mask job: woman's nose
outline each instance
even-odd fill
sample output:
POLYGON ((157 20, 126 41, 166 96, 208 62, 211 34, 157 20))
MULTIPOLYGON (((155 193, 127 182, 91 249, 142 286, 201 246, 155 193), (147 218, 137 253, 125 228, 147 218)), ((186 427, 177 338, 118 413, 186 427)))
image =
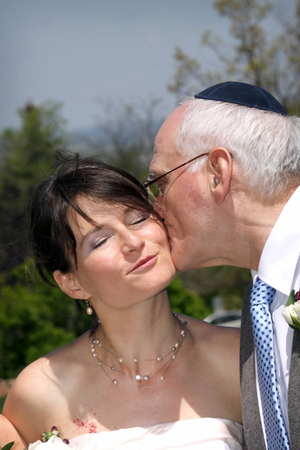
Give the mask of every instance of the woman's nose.
POLYGON ((123 252, 128 253, 134 251, 138 251, 142 249, 144 247, 145 243, 144 239, 137 233, 133 231, 127 230, 124 234, 123 238, 122 245, 123 252))

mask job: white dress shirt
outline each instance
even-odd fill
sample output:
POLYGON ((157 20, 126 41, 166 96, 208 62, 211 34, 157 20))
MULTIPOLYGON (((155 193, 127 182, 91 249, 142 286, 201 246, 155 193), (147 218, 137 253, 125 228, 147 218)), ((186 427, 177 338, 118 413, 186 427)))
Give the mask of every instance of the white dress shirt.
MULTIPOLYGON (((296 291, 300 290, 300 272, 299 268, 300 256, 300 187, 298 187, 283 209, 269 236, 262 253, 259 265, 258 271, 252 271, 253 284, 258 276, 266 283, 276 289, 276 293, 271 308, 274 332, 274 346, 279 397, 285 424, 289 432, 288 411, 288 392, 289 376, 293 335, 294 331, 287 323, 282 315, 282 312, 292 289, 296 291)), ((257 370, 256 372, 256 382, 261 419, 262 415, 260 396, 258 385, 257 370)), ((262 419, 263 432, 265 436, 264 423, 262 419)))

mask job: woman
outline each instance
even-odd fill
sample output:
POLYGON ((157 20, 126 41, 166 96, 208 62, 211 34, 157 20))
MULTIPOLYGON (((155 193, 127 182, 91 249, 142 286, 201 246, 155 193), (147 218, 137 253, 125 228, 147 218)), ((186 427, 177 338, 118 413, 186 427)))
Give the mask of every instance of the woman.
POLYGON ((198 448, 209 449, 241 449, 241 415, 239 385, 239 330, 217 327, 193 318, 175 317, 170 308, 166 288, 175 276, 175 270, 171 258, 165 229, 149 203, 146 192, 141 184, 130 175, 99 161, 76 156, 64 161, 53 176, 44 181, 35 193, 31 211, 31 247, 37 270, 46 281, 52 276, 63 291, 73 298, 86 301, 88 315, 93 312, 100 322, 92 333, 88 332, 70 344, 34 362, 21 373, 14 385, 5 404, 4 413, 28 444, 37 440, 42 432, 50 430, 53 425, 58 427, 62 436, 81 448, 122 449, 198 448))

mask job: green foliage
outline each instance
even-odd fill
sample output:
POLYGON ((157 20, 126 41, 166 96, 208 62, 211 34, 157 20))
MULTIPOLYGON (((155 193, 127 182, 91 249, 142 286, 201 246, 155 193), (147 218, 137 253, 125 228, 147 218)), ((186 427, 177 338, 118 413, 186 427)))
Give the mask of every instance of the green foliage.
POLYGON ((203 319, 212 312, 210 307, 204 299, 199 297, 191 291, 184 288, 182 281, 178 278, 175 278, 171 284, 169 285, 167 289, 170 301, 171 307, 173 311, 198 318, 203 319))
POLYGON ((6 398, 7 397, 0 397, 0 413, 1 415, 2 411, 6 398))
POLYGON ((73 340, 90 327, 90 320, 78 311, 75 301, 66 296, 60 289, 49 286, 40 280, 30 281, 26 275, 25 265, 23 262, 8 273, 2 275, 0 287, 0 301, 1 305, 0 316, 0 378, 13 378, 27 365, 36 359, 73 340))
POLYGON ((56 150, 64 145, 63 132, 64 121, 60 115, 60 105, 48 103, 38 107, 28 105, 19 111, 21 126, 19 130, 5 129, 2 133, 0 139, 0 206, 1 228, 0 245, 1 249, 0 258, 0 270, 7 270, 23 260, 25 248, 25 231, 27 224, 26 208, 28 201, 28 195, 39 180, 52 173, 54 169, 56 150))
POLYGON ((200 37, 200 49, 209 49, 216 59, 219 70, 208 69, 195 58, 191 58, 177 45, 174 56, 177 66, 172 82, 168 87, 170 91, 175 93, 180 99, 187 95, 193 95, 209 85, 229 80, 244 81, 263 87, 273 94, 291 114, 299 114, 300 102, 300 36, 299 32, 300 22, 300 0, 295 0, 294 15, 291 19, 284 19, 283 5, 277 4, 276 8, 274 3, 266 1, 246 0, 214 0, 214 7, 219 14, 230 21, 230 32, 233 44, 229 44, 225 42, 211 30, 206 30, 200 37), (266 33, 265 23, 271 18, 276 21, 278 25, 275 37, 271 38, 266 33))
POLYGON ((217 295, 222 297, 223 301, 223 305, 225 309, 241 309, 244 294, 248 285, 251 281, 251 274, 250 270, 229 266, 216 266, 218 267, 213 267, 196 270, 185 273, 179 274, 180 277, 183 281, 185 286, 187 286, 200 297, 203 298, 207 305, 211 305, 211 299, 217 295))

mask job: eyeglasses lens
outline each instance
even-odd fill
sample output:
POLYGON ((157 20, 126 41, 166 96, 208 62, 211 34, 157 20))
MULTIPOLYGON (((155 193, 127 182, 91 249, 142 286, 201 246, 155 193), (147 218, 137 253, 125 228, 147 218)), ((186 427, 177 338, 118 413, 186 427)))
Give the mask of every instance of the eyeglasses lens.
POLYGON ((148 192, 154 200, 158 200, 157 199, 160 193, 159 187, 158 187, 157 183, 153 183, 147 187, 147 190, 148 192))

